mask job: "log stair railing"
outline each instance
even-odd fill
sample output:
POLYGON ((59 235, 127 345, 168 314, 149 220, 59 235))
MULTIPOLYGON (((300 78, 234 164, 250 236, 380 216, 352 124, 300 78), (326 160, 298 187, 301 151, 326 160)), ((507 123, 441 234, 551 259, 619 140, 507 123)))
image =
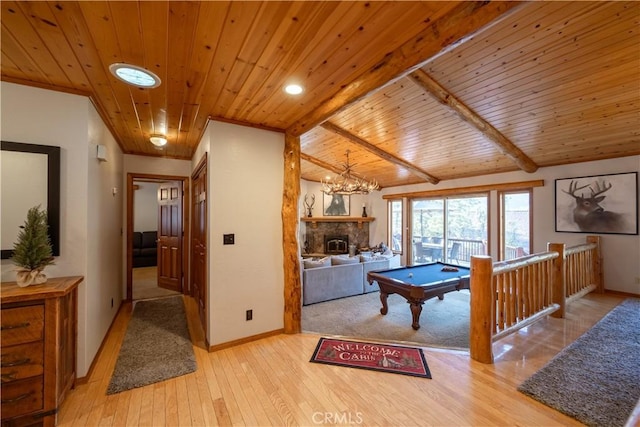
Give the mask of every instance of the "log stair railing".
POLYGON ((492 343, 549 315, 560 318, 564 317, 566 304, 594 290, 603 291, 601 276, 600 247, 599 236, 588 236, 587 243, 565 249, 565 245, 561 243, 548 244, 548 251, 511 260, 494 263, 489 256, 471 256, 471 267, 470 292, 471 298, 470 333, 470 354, 473 359, 485 363, 493 363, 492 343))

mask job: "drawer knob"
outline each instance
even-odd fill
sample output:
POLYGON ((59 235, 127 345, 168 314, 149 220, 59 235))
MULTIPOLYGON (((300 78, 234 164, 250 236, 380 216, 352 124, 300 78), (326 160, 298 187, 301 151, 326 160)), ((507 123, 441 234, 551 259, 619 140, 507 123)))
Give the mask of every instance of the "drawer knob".
POLYGON ((0 330, 6 330, 22 328, 28 327, 31 325, 30 322, 22 322, 24 323, 20 323, 11 325, 2 325, 0 328, 0 330))
POLYGON ((27 364, 32 361, 31 360, 30 358, 23 358, 25 359, 21 359, 10 362, 2 362, 0 365, 2 368, 7 367, 11 367, 23 365, 27 364))
POLYGON ((32 392, 27 393, 23 394, 11 399, 2 399, 0 402, 0 403, 5 404, 9 404, 14 403, 27 398, 30 396, 31 396, 32 392))

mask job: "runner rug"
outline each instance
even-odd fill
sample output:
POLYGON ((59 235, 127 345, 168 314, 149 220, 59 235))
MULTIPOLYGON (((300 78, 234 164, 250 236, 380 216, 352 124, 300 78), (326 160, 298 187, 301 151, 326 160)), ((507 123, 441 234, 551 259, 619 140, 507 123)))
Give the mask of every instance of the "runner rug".
POLYGON ((158 382, 171 378, 187 374, 196 370, 196 361, 188 329, 186 315, 182 296, 173 297, 151 300, 140 301, 135 304, 134 310, 125 335, 111 380, 107 390, 107 394, 112 394, 158 382))
POLYGON ((422 349, 395 345, 333 339, 323 337, 319 341, 310 362, 365 369, 394 373, 427 378, 432 377, 425 359, 422 349))
POLYGON ((631 298, 624 301, 612 310, 589 330, 557 355, 540 370, 521 384, 517 390, 589 426, 624 426, 640 397, 640 299, 631 298))

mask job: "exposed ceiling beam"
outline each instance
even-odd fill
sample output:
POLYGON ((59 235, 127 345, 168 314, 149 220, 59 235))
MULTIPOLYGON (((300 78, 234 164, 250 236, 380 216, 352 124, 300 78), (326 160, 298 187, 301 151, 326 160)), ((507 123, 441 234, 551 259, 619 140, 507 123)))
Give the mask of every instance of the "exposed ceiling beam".
POLYGON ((330 122, 325 122, 320 125, 325 129, 341 136, 358 145, 379 157, 392 163, 400 166, 411 172, 413 174, 433 184, 437 184, 440 180, 427 172, 408 162, 385 151, 365 140, 334 124, 330 122))
POLYGON ((319 125, 364 97, 390 84, 412 72, 437 55, 443 54, 476 34, 480 30, 496 23, 502 15, 522 3, 515 1, 493 1, 489 2, 463 2, 447 14, 434 21, 420 33, 395 50, 386 54, 381 61, 362 74, 332 97, 328 99, 310 114, 299 120, 287 129, 288 134, 298 136, 319 125))
POLYGON ((329 170, 335 173, 335 174, 339 174, 344 171, 343 170, 330 164, 311 156, 301 152, 300 155, 301 160, 304 160, 314 164, 324 169, 329 170))
POLYGON ((502 153, 509 157, 523 170, 530 173, 534 172, 538 169, 538 165, 523 152, 509 139, 474 111, 459 100, 420 68, 409 75, 409 78, 420 87, 425 90, 437 100, 441 103, 451 108, 460 118, 474 126, 476 128, 491 141, 493 142, 502 153))

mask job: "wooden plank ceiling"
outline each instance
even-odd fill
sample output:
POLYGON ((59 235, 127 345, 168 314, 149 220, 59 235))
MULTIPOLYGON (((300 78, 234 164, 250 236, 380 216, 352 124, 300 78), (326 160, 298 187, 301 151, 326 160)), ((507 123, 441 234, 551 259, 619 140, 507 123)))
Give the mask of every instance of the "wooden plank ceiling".
POLYGON ((398 2, 158 1, 23 2, 1 1, 1 78, 6 81, 89 96, 125 153, 191 159, 209 118, 291 133, 301 137, 302 178, 318 181, 343 164, 347 149, 357 174, 377 179, 383 187, 447 180, 522 169, 531 172, 540 167, 640 154, 640 2, 398 2), (111 75, 107 67, 116 62, 132 63, 154 71, 163 81, 156 89, 140 89, 125 85, 111 75), (150 134, 165 133, 170 143, 160 151, 149 143, 150 134), (295 81, 305 86, 305 93, 293 97, 282 92, 285 84, 295 81))

